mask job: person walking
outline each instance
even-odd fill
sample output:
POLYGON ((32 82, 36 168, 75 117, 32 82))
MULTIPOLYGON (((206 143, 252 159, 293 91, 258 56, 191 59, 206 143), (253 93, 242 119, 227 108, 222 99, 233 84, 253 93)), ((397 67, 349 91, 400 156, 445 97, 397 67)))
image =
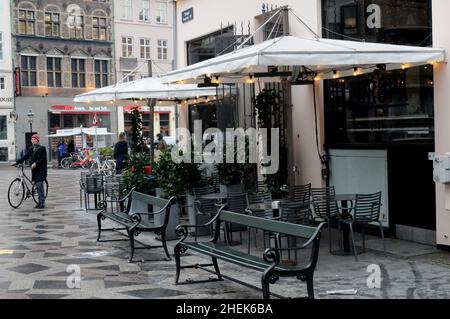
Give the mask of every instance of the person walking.
POLYGON ((37 190, 39 199, 39 203, 34 207, 40 209, 45 209, 45 201, 44 182, 47 178, 47 152, 45 147, 40 145, 40 137, 38 134, 34 134, 31 139, 32 147, 28 149, 22 157, 12 164, 14 166, 22 163, 31 158, 30 162, 32 171, 32 180, 36 185, 37 190))
POLYGON ((157 145, 157 149, 160 151, 166 150, 168 146, 167 145, 166 141, 164 139, 162 134, 160 133, 158 134, 157 135, 157 139, 158 143, 157 145))
POLYGON ((61 165, 61 162, 63 158, 67 157, 66 146, 63 140, 59 145, 58 148, 58 167, 62 166, 61 165))
POLYGON ((123 132, 119 134, 119 142, 116 143, 114 147, 114 158, 116 161, 116 174, 121 174, 123 170, 127 167, 125 162, 128 156, 128 144, 126 140, 126 134, 123 132))

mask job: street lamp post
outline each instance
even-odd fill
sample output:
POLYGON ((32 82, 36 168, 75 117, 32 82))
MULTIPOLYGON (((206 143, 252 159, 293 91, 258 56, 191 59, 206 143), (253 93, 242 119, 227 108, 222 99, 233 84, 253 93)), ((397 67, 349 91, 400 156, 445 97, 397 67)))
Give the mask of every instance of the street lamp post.
POLYGON ((31 109, 30 109, 27 115, 29 120, 30 128, 30 133, 33 133, 33 129, 32 127, 34 119, 34 115, 35 115, 31 109))

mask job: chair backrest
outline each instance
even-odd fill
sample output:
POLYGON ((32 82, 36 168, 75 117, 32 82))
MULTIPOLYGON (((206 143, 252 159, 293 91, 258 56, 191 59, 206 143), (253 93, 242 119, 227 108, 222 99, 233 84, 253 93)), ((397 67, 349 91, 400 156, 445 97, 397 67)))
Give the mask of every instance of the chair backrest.
POLYGON ((102 176, 86 176, 86 192, 89 193, 93 194, 94 193, 101 193, 103 190, 103 181, 102 176))
POLYGON ((247 208, 247 197, 245 193, 229 193, 227 197, 227 210, 232 212, 239 213, 244 213, 247 208))
POLYGON ((269 191, 268 186, 265 182, 261 181, 257 181, 257 190, 256 188, 257 193, 267 193, 269 191))
POLYGON ((357 194, 355 204, 353 219, 355 223, 359 222, 360 223, 366 223, 377 222, 379 221, 381 205, 381 192, 373 194, 357 194))
POLYGON ((216 214, 217 212, 218 207, 216 205, 216 200, 212 199, 210 199, 196 198, 194 203, 195 203, 196 210, 203 214, 208 214, 212 216, 216 214))
POLYGON ((122 198, 124 188, 123 187, 119 182, 114 182, 106 181, 104 184, 104 186, 105 196, 114 200, 118 200, 122 198))
POLYGON ((280 210, 280 220, 284 222, 298 224, 311 224, 312 218, 312 212, 309 203, 293 202, 289 203, 282 203, 280 210))
POLYGON ((311 192, 313 201, 314 211, 319 217, 326 218, 337 218, 339 215, 339 208, 335 196, 336 194, 334 186, 324 188, 320 188, 312 189, 311 192))
POLYGON ((210 193, 215 193, 215 189, 210 185, 207 185, 207 186, 196 188, 193 189, 193 194, 198 200, 198 197, 205 195, 212 194, 210 193))
POLYGON ((290 197, 292 201, 297 202, 301 202, 310 201, 311 197, 311 192, 312 188, 311 183, 310 184, 302 185, 297 185, 290 188, 290 197))
POLYGON ((247 199, 247 205, 263 203, 271 203, 272 201, 272 196, 270 192, 263 192, 259 193, 249 193, 246 195, 247 199))

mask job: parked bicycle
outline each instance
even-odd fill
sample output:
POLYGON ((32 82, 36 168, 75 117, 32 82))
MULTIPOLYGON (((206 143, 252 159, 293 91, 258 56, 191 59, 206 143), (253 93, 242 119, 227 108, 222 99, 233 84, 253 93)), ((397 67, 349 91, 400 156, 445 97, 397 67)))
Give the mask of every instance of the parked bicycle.
POLYGON ((90 172, 92 173, 96 173, 101 174, 107 176, 113 176, 116 170, 116 164, 114 160, 98 156, 93 160, 93 161, 90 167, 90 172))
POLYGON ((89 156, 86 155, 85 152, 81 152, 77 153, 71 153, 69 157, 62 159, 60 164, 62 168, 66 169, 73 168, 90 168, 93 162, 93 159, 89 156))
MULTIPOLYGON (((39 198, 37 190, 36 185, 24 172, 25 164, 19 164, 15 166, 18 168, 18 178, 14 179, 11 183, 8 190, 8 201, 11 207, 15 209, 19 208, 23 201, 27 198, 32 197, 35 203, 39 205, 39 198)), ((44 186, 45 198, 48 194, 48 182, 46 179, 44 182, 44 186)))

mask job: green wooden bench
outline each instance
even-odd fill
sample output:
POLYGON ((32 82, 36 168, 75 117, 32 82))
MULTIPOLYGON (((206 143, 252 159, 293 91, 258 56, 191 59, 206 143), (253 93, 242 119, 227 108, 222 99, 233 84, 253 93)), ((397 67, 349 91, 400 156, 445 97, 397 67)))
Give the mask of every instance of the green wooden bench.
POLYGON ((223 280, 225 278, 255 289, 262 290, 264 299, 268 299, 271 295, 282 298, 282 296, 270 292, 269 284, 275 284, 280 277, 295 277, 307 284, 308 298, 314 299, 313 278, 318 259, 321 233, 327 223, 322 223, 317 227, 313 227, 257 217, 225 211, 225 204, 220 209, 215 217, 207 224, 198 226, 186 225, 179 225, 176 232, 181 238, 173 249, 176 263, 176 272, 175 283, 180 285, 179 281, 181 269, 192 268, 205 270, 217 276, 217 279, 213 279, 198 281, 189 281, 185 283, 197 283, 223 280), (235 249, 224 243, 219 243, 220 226, 224 221, 266 231, 276 234, 283 234, 308 241, 300 247, 284 249, 278 248, 269 248, 260 256, 252 255, 235 249), (219 269, 218 260, 220 260, 257 271, 262 273, 262 289, 221 273, 219 269), (308 259, 300 265, 290 265, 282 263, 280 255, 283 251, 294 251, 307 249, 311 250, 308 259), (200 242, 192 240, 188 240, 189 228, 205 227, 215 225, 215 233, 209 242, 200 242), (212 258, 212 263, 181 266, 181 255, 190 250, 212 258))
POLYGON ((101 211, 97 214, 98 232, 97 242, 101 242, 116 241, 118 240, 100 240, 102 231, 113 231, 126 230, 130 244, 131 252, 129 262, 132 262, 135 249, 141 249, 164 248, 167 260, 171 260, 168 250, 166 240, 166 230, 170 216, 170 210, 171 206, 174 202, 174 197, 168 200, 144 194, 131 190, 125 197, 119 200, 105 200, 100 203, 101 211), (160 238, 162 245, 158 246, 151 246, 140 243, 142 247, 135 247, 135 238, 143 232, 155 232, 160 238), (145 206, 151 205, 154 211, 138 211, 132 208, 132 201, 141 201, 145 206), (106 219, 109 219, 125 227, 123 228, 102 229, 101 222, 106 219), (121 202, 122 211, 108 211, 107 206, 109 204, 113 205, 121 202))

